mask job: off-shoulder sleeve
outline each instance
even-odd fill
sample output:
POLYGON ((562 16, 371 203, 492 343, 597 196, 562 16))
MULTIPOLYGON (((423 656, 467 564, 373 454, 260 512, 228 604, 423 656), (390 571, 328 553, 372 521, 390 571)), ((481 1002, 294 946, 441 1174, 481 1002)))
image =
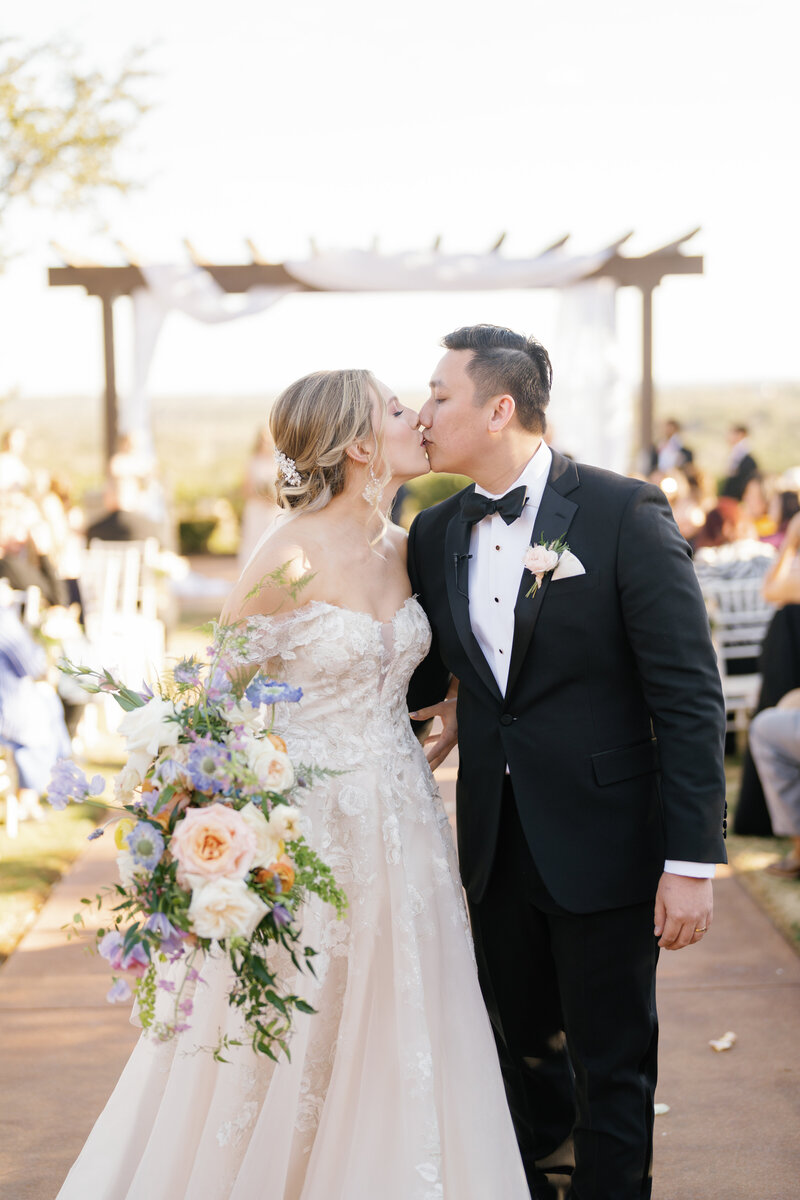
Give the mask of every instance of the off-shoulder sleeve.
POLYGON ((318 605, 313 602, 286 613, 272 616, 257 614, 250 617, 244 623, 235 645, 231 647, 229 655, 237 665, 248 665, 280 659, 287 661, 295 659, 297 647, 308 645, 317 636, 320 616, 318 605))

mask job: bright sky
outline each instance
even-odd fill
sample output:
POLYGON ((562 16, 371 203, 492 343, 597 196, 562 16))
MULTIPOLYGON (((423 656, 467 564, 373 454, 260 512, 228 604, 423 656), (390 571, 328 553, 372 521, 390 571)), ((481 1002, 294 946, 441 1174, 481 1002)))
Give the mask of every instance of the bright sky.
MULTIPOLYGON (((486 250, 504 229, 508 255, 534 254, 567 231, 577 250, 593 250, 634 228, 628 252, 643 252, 703 225, 690 249, 706 256, 706 276, 668 280, 656 295, 655 373, 661 383, 800 379, 797 128, 800 114, 796 5, 790 0, 677 0, 659 5, 641 0, 409 0, 388 7, 369 0, 213 0, 143 0, 125 6, 92 0, 32 0, 6 16, 5 29, 29 42, 68 36, 83 49, 85 62, 111 71, 131 45, 152 44, 146 93, 153 104, 122 164, 146 185, 123 199, 102 199, 94 214, 18 214, 12 232, 20 255, 0 279, 0 392, 15 388, 24 394, 97 393, 102 387, 99 304, 77 289, 47 289, 46 267, 60 263, 48 241, 112 262, 116 237, 153 262, 181 259, 183 236, 216 261, 246 261, 245 236, 268 258, 306 257, 310 235, 324 248, 367 247, 376 235, 386 251, 428 246, 441 233, 445 250, 486 250)), ((270 392, 310 369, 347 364, 370 366, 399 389, 425 387, 442 333, 469 320, 503 323, 546 337, 555 313, 552 293, 290 298, 263 315, 211 328, 172 315, 160 343, 151 379, 153 393, 270 392)), ((638 294, 626 289, 618 304, 626 374, 638 375, 638 294)), ((119 383, 124 391, 130 356, 130 312, 118 305, 119 383)))

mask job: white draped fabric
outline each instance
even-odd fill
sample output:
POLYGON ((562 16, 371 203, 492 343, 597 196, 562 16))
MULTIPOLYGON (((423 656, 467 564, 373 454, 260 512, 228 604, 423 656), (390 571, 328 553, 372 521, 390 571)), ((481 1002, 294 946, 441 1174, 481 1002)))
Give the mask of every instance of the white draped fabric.
POLYGON ((549 348, 555 365, 552 413, 556 447, 586 462, 620 471, 628 470, 632 435, 631 398, 622 391, 617 372, 615 307, 616 283, 611 279, 586 279, 612 255, 610 248, 592 255, 568 256, 561 247, 532 258, 509 259, 497 254, 442 254, 432 250, 383 255, 373 251, 331 251, 283 264, 298 284, 274 287, 255 287, 242 295, 228 295, 207 270, 195 265, 153 265, 140 268, 148 286, 132 292, 135 331, 132 387, 121 407, 121 429, 136 435, 141 453, 153 453, 148 378, 166 315, 175 310, 208 325, 262 312, 303 284, 326 291, 484 291, 506 289, 562 289, 555 339, 549 348))
POLYGON ((554 373, 550 413, 553 431, 553 446, 580 461, 622 473, 630 469, 633 429, 633 410, 629 387, 620 379, 616 333, 616 285, 613 280, 601 278, 577 284, 562 290, 554 339, 550 350, 554 373))
POLYGON ((148 286, 132 291, 134 319, 134 345, 132 383, 129 396, 121 402, 120 425, 122 431, 136 436, 139 450, 147 455, 153 452, 148 381, 151 367, 164 322, 170 311, 177 311, 206 324, 221 323, 262 312, 296 288, 290 287, 255 287, 241 295, 232 295, 224 291, 209 272, 193 264, 177 265, 166 264, 140 267, 148 286))
POLYGON ((324 290, 361 291, 463 291, 526 288, 557 288, 569 285, 590 275, 607 261, 613 251, 607 249, 593 255, 569 257, 559 248, 533 258, 509 259, 495 253, 446 255, 433 250, 384 255, 371 251, 353 250, 320 254, 302 262, 286 262, 286 269, 301 282, 324 290))

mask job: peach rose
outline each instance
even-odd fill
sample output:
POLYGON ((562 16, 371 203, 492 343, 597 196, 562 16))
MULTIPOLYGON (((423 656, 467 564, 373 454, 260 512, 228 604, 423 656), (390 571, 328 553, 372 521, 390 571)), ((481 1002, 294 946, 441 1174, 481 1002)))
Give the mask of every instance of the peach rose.
POLYGON ((256 851, 256 840, 253 832, 237 811, 216 802, 206 807, 189 809, 184 817, 176 824, 170 843, 170 851, 179 864, 179 875, 194 888, 196 881, 223 878, 243 878, 251 868, 256 851))

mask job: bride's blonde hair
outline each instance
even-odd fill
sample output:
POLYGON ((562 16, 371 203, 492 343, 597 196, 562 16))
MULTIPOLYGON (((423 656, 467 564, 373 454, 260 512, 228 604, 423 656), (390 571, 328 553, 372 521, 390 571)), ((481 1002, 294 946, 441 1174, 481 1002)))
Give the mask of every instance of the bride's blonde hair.
POLYGON ((375 446, 368 463, 380 484, 385 486, 391 476, 386 467, 379 475, 377 464, 382 463, 383 415, 378 430, 373 429, 373 396, 380 396, 376 379, 370 371, 351 369, 316 372, 299 379, 284 390, 273 406, 269 422, 276 449, 294 462, 300 482, 290 482, 280 473, 277 480, 278 502, 293 512, 320 510, 344 489, 349 459, 345 450, 356 441, 367 441, 374 438, 375 446))

